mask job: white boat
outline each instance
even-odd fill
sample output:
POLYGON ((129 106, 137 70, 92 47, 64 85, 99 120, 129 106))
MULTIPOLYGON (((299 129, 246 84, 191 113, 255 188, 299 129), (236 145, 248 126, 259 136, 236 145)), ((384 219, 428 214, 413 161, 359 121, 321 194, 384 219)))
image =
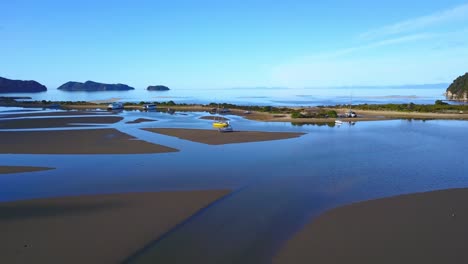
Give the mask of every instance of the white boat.
POLYGON ((335 124, 338 125, 342 125, 343 123, 343 121, 339 120, 335 120, 335 124))
POLYGON ((154 104, 145 104, 143 107, 144 110, 154 110, 156 109, 156 105, 154 104))
POLYGON ((233 132, 233 130, 232 125, 231 127, 228 123, 228 126, 224 127, 222 127, 218 128, 218 131, 223 133, 226 132, 233 132))
POLYGON ((123 103, 119 102, 114 102, 110 104, 109 104, 107 108, 110 110, 112 110, 123 109, 124 107, 123 103))

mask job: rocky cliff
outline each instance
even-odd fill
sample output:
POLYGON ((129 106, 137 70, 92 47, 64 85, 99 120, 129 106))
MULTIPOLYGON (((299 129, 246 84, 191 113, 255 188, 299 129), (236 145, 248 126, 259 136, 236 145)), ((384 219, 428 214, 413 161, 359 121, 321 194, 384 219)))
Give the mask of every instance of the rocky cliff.
POLYGON ((452 84, 447 88, 446 95, 447 99, 451 100, 455 100, 468 101, 468 73, 464 74, 466 75, 461 76, 454 80, 452 84))

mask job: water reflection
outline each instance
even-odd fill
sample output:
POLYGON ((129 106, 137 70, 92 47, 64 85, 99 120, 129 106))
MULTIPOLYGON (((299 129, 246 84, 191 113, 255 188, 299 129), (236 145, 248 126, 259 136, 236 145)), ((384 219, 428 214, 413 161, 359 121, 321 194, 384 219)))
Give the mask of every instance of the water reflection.
POLYGON ((2 164, 56 167, 56 170, 17 174, 0 177, 0 197, 1 201, 38 197, 100 193, 194 189, 215 189, 228 188, 239 192, 217 203, 153 245, 139 260, 150 256, 154 262, 169 263, 175 255, 181 262, 214 263, 236 262, 243 263, 268 263, 277 248, 298 229, 311 218, 330 208, 352 202, 405 193, 468 186, 466 174, 468 167, 464 154, 468 148, 466 137, 467 121, 433 121, 401 120, 370 122, 360 122, 355 125, 345 124, 338 128, 334 123, 314 124, 295 124, 271 122, 253 122, 237 116, 227 116, 238 130, 249 130, 307 132, 303 137, 285 140, 213 146, 181 140, 140 130, 140 127, 162 127, 211 128, 211 121, 199 119, 204 113, 169 114, 157 112, 124 112, 118 114, 126 117, 122 121, 111 126, 141 139, 181 149, 179 153, 119 155, 0 155, 2 164), (123 123, 134 118, 154 118, 155 122, 130 125, 123 123))

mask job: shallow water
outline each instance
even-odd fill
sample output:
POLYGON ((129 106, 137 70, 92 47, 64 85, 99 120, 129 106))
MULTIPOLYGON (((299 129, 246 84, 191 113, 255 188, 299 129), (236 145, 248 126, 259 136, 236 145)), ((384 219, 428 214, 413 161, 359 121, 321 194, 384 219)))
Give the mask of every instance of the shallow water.
POLYGON ((300 138, 274 141, 213 146, 196 143, 140 130, 141 127, 166 127, 211 128, 211 121, 198 119, 207 113, 187 113, 171 115, 157 112, 144 113, 135 111, 120 113, 125 119, 111 126, 144 140, 180 149, 178 153, 122 155, 0 155, 1 165, 55 166, 57 170, 5 175, 0 177, 0 201, 42 197, 102 193, 197 189, 232 189, 234 193, 211 206, 171 232, 133 260, 139 263, 149 259, 157 263, 269 263, 276 250, 309 220, 328 209, 353 202, 400 194, 458 187, 468 187, 468 166, 465 153, 468 148, 466 137, 468 121, 409 121, 403 120, 368 122, 359 122, 352 126, 347 124, 337 127, 307 125, 295 126, 289 123, 271 123, 250 121, 236 116, 227 116, 236 130, 252 130, 304 132, 308 133, 300 138), (154 122, 137 124, 123 124, 140 117, 158 119, 154 122))

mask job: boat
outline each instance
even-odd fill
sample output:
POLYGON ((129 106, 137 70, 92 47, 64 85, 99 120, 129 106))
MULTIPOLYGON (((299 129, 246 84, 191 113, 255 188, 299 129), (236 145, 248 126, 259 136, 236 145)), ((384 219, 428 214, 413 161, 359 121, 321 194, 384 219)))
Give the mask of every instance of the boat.
MULTIPOLYGON (((214 118, 213 125, 212 123, 213 128, 225 128, 229 126, 229 122, 224 120, 218 120, 218 116, 215 116, 214 118)), ((220 111, 219 104, 215 114, 219 114, 220 112, 220 111)))
POLYGON ((218 128, 218 131, 223 133, 226 132, 233 132, 233 130, 232 125, 231 127, 228 123, 228 126, 224 127, 218 128))
POLYGON ((339 120, 335 120, 335 124, 338 125, 342 125, 343 123, 343 121, 339 120))
POLYGON ((216 118, 212 125, 215 128, 225 128, 229 126, 229 122, 228 121, 216 120, 216 118))
POLYGON ((352 104, 352 94, 350 97, 350 103, 348 111, 345 113, 345 117, 349 118, 353 118, 357 117, 357 114, 351 110, 352 104))
POLYGON ((154 104, 145 104, 143 107, 144 110, 154 110, 156 109, 156 105, 154 104))
POLYGON ((119 102, 112 102, 114 103, 109 104, 107 108, 107 109, 112 110, 123 109, 124 107, 123 103, 119 102))

